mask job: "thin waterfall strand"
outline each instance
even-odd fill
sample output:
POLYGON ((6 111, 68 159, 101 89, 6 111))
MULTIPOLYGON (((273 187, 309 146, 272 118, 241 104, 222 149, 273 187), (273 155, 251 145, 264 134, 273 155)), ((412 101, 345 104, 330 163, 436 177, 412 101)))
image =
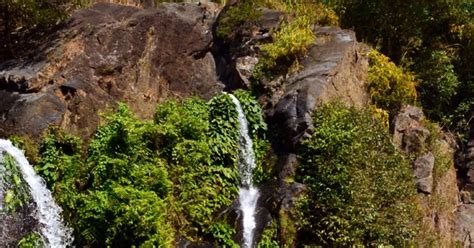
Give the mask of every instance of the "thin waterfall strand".
POLYGON ((233 95, 229 94, 234 104, 235 104, 238 115, 239 129, 240 134, 239 137, 239 170, 241 179, 242 187, 239 188, 239 194, 240 210, 242 211, 243 219, 243 232, 244 242, 241 247, 248 248, 253 247, 253 233, 256 226, 255 213, 260 190, 252 185, 252 171, 256 166, 252 140, 249 135, 248 123, 239 100, 233 95))
POLYGON ((47 188, 42 178, 36 174, 33 168, 29 163, 21 150, 17 148, 8 140, 0 139, 0 152, 5 151, 13 157, 22 174, 24 180, 28 184, 31 196, 37 206, 36 217, 40 224, 40 231, 46 242, 49 247, 55 248, 68 247, 72 242, 72 238, 71 236, 72 230, 62 222, 61 214, 62 210, 54 201, 52 194, 47 188))

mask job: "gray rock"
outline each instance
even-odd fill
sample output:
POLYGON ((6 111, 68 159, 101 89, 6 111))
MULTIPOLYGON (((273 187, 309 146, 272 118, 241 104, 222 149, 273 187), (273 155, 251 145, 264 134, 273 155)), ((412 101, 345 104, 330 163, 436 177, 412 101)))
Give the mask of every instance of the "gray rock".
POLYGON ((456 215, 455 236, 456 240, 460 243, 461 247, 470 248, 474 247, 474 205, 470 204, 462 204, 457 208, 456 215))
POLYGON ((250 56, 246 56, 244 57, 240 57, 236 59, 236 70, 241 79, 243 83, 245 88, 250 88, 251 84, 249 80, 252 75, 254 69, 259 60, 257 57, 250 56))
POLYGON ((413 166, 413 173, 415 178, 416 186, 418 190, 424 193, 430 194, 432 192, 433 184, 433 170, 435 159, 432 153, 429 152, 421 156, 416 159, 413 166))
POLYGON ((403 151, 409 153, 413 153, 420 152, 423 148, 427 139, 430 135, 429 130, 425 128, 421 122, 424 118, 423 112, 420 108, 413 106, 407 105, 402 108, 394 119, 394 132, 393 141, 396 146, 403 151))

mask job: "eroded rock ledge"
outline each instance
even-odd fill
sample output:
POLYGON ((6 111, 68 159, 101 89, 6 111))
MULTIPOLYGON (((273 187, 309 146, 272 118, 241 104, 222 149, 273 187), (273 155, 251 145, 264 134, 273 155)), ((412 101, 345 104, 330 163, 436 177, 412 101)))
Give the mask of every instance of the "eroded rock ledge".
POLYGON ((158 102, 170 96, 183 97, 198 95, 205 98, 209 98, 224 88, 217 80, 214 60, 209 51, 213 39, 211 29, 214 14, 195 4, 162 4, 156 9, 141 9, 132 7, 101 3, 90 8, 76 12, 63 28, 46 37, 39 48, 16 59, 7 61, 0 61, 0 136, 4 137, 13 134, 27 135, 37 138, 51 124, 57 125, 68 131, 85 138, 90 136, 99 122, 98 112, 121 101, 128 103, 133 111, 141 117, 151 117, 158 102))

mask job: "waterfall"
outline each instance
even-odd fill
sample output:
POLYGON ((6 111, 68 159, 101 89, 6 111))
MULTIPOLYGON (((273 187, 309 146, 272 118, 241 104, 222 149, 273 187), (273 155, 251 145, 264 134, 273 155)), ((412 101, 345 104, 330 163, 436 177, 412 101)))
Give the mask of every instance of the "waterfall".
POLYGON ((62 222, 61 213, 61 209, 54 201, 52 194, 47 188, 42 178, 36 174, 33 168, 29 163, 21 150, 17 148, 8 140, 0 139, 0 156, 2 152, 6 152, 13 157, 21 173, 24 180, 28 184, 31 196, 36 204, 37 208, 35 215, 40 225, 40 232, 45 239, 45 241, 49 247, 55 248, 66 247, 72 243, 72 238, 71 236, 72 230, 62 222))
POLYGON ((242 186, 239 189, 239 197, 240 207, 243 217, 243 235, 244 241, 241 247, 248 248, 253 248, 253 233, 256 226, 255 217, 255 211, 260 190, 252 185, 252 170, 256 167, 252 141, 249 135, 248 123, 239 101, 234 95, 230 94, 229 95, 235 105, 238 114, 239 130, 240 134, 239 141, 239 158, 238 163, 242 186))

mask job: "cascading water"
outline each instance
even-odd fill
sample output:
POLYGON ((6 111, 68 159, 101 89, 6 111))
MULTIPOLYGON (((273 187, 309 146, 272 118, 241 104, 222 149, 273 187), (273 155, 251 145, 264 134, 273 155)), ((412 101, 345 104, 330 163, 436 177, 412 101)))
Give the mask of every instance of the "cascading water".
POLYGON ((248 124, 239 100, 233 95, 229 94, 236 107, 238 114, 238 120, 240 128, 239 147, 239 171, 242 185, 239 189, 239 197, 240 207, 243 217, 243 235, 244 241, 241 247, 248 248, 253 247, 253 233, 256 226, 255 216, 255 212, 259 195, 259 189, 252 186, 252 170, 256 167, 252 139, 249 137, 248 124))
POLYGON ((37 219, 40 224, 40 231, 48 246, 53 248, 66 247, 72 243, 71 229, 62 222, 61 213, 61 209, 54 201, 52 194, 47 188, 42 178, 36 174, 33 168, 29 163, 21 150, 17 148, 8 140, 0 139, 0 155, 5 152, 11 155, 14 159, 21 173, 24 180, 28 184, 31 196, 37 206, 37 210, 35 214, 37 219))

